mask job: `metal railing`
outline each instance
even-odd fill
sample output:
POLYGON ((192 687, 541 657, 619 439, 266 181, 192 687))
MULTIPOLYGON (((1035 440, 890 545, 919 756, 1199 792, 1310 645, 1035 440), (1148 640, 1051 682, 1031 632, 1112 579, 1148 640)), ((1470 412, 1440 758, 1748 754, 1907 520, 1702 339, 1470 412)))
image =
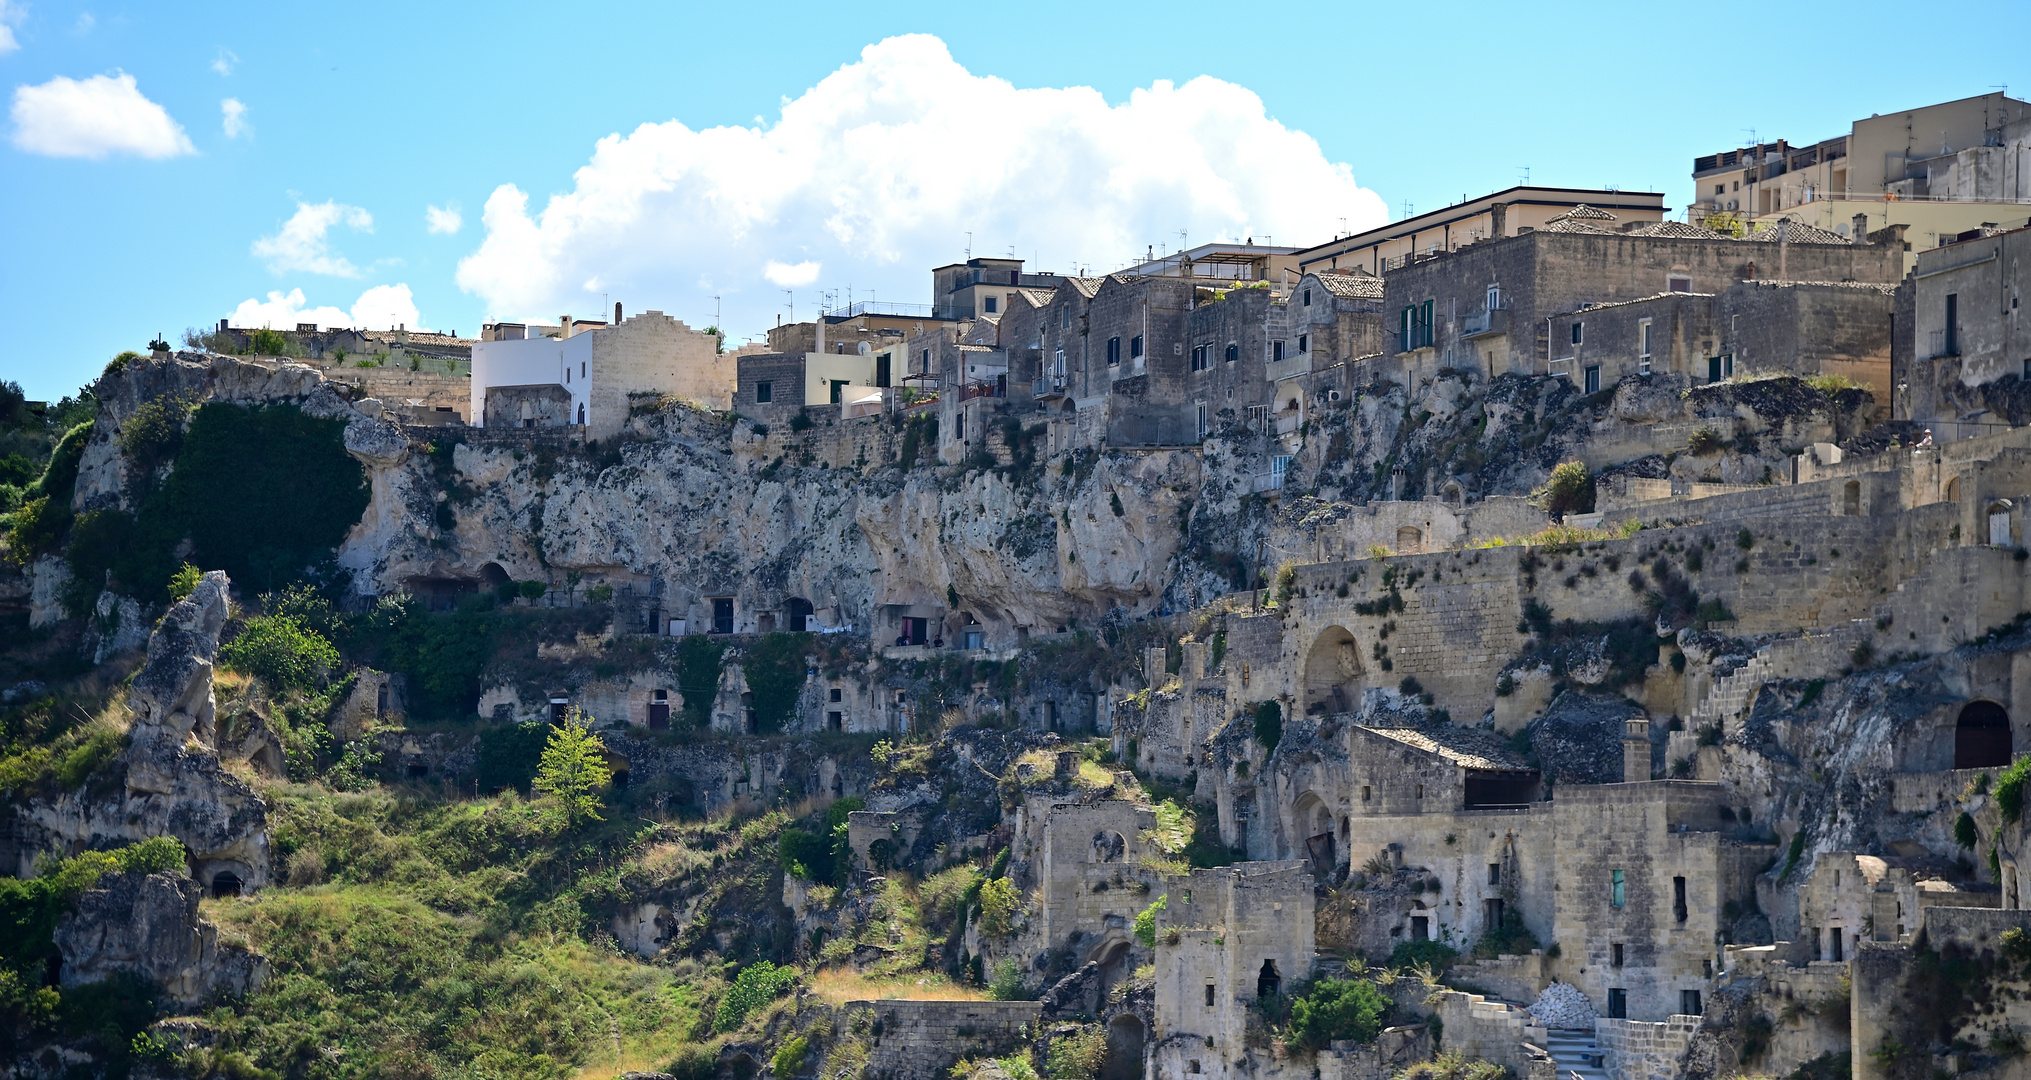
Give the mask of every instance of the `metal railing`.
POLYGON ((881 315, 911 318, 933 318, 933 306, 928 304, 912 304, 872 301, 856 302, 845 309, 823 313, 830 318, 848 319, 866 315, 881 315))

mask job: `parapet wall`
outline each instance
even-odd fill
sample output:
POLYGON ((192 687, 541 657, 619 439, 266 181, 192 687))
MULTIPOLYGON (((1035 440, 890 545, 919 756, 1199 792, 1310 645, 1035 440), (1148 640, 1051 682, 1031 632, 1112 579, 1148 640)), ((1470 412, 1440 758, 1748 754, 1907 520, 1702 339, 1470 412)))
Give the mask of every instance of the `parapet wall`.
POLYGON ((848 1002, 847 1010, 868 1010, 874 1016, 872 1047, 866 1074, 875 1080, 936 1080, 964 1056, 997 1052, 1024 1040, 1026 1027, 1041 1020, 1042 1003, 1031 1001, 892 1000, 848 1002))
POLYGON ((1701 1023, 1701 1017, 1679 1014, 1661 1022, 1647 1022, 1602 1018, 1595 1021, 1596 1044, 1604 1051, 1604 1064, 1611 1080, 1675 1080, 1688 1046, 1701 1023))

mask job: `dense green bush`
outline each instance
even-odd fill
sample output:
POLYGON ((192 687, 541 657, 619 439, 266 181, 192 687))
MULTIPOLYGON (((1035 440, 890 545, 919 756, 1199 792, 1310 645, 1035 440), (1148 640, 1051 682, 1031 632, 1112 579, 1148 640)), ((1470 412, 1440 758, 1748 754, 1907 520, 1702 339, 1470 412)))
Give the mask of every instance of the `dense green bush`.
POLYGON ((484 597, 467 602, 451 613, 433 614, 411 596, 384 597, 347 639, 348 651, 357 653, 384 669, 402 671, 410 676, 410 711, 426 719, 444 720, 472 716, 476 710, 482 670, 493 653, 498 616, 486 608, 484 597))
POLYGON ((857 797, 847 797, 835 801, 826 811, 816 832, 792 827, 785 829, 779 842, 779 861, 785 872, 806 880, 838 886, 843 885, 851 869, 851 851, 847 836, 847 818, 850 813, 865 808, 865 801, 857 797))
POLYGON ((1291 1002, 1291 1034, 1301 1045, 1314 1050, 1323 1049, 1336 1040, 1351 1040, 1362 1043, 1372 1042, 1380 1032, 1392 1004, 1370 981, 1349 979, 1322 979, 1291 1002))
POLYGON ((257 616, 246 621, 238 636, 219 648, 219 661, 224 668, 258 677, 274 688, 307 690, 319 685, 339 662, 339 652, 323 637, 287 616, 257 616))
POLYGON ((1274 750, 1281 738, 1283 724, 1281 703, 1273 699, 1258 704, 1254 711, 1254 732, 1256 740, 1268 752, 1274 750))
POLYGON ((775 632, 764 635, 751 647, 743 661, 743 670, 750 691, 757 733, 770 734, 780 732, 792 717, 805 680, 805 656, 810 647, 813 635, 807 633, 775 632))
POLYGON ((1544 486, 1533 493, 1533 497, 1546 512, 1561 520, 1567 513, 1591 513, 1595 504, 1595 483, 1584 463, 1576 460, 1562 463, 1553 469, 1544 486))
POLYGON ((549 724, 540 720, 485 729, 480 733, 476 753, 476 771, 479 790, 483 793, 494 793, 505 789, 528 790, 534 779, 549 736, 549 724))
POLYGON ((678 660, 679 690, 683 697, 683 712, 693 726, 703 728, 709 724, 711 703, 717 692, 721 674, 721 666, 726 644, 702 634, 688 634, 678 644, 678 660))
POLYGON ((55 953, 52 936, 59 917, 106 873, 148 873, 182 869, 187 865, 182 844, 173 838, 159 837, 110 852, 87 852, 72 858, 44 862, 37 877, 26 879, 0 878, 0 940, 10 944, 0 955, 0 965, 33 983, 40 981, 47 958, 55 953))
POLYGON ((750 1013, 763 1007, 794 983, 797 974, 794 968, 778 966, 768 961, 760 961, 744 967, 719 1003, 715 1020, 716 1030, 724 1032, 738 1028, 750 1013))
POLYGON ((1458 951, 1441 942, 1432 940, 1416 941, 1405 940, 1398 943, 1392 950, 1385 966, 1392 970, 1401 970, 1424 967, 1439 973, 1453 964, 1458 958, 1458 951))

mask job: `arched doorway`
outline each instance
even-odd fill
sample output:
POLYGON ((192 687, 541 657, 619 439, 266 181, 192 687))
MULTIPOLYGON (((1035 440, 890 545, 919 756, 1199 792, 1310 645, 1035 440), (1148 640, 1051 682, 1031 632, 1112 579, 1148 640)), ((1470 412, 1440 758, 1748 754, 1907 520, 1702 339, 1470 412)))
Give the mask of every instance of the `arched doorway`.
POLYGON ((2013 747, 2008 711, 1993 701, 1975 700, 1962 707, 1955 729, 1954 769, 2004 767, 2010 764, 2013 747))
POLYGON ((1257 999, 1273 998, 1278 995, 1281 989, 1281 975, 1277 968, 1273 959, 1265 959, 1258 974, 1257 989, 1257 999))
POLYGON ((1294 834, 1300 838, 1299 857, 1308 858, 1312 863, 1315 874, 1323 879, 1332 876, 1337 865, 1337 841, 1334 822, 1336 817, 1324 800, 1314 792, 1305 792, 1294 805, 1292 815, 1294 834))
POLYGON ((1127 961, 1130 953, 1130 942, 1124 939, 1104 940, 1087 952, 1087 959, 1097 964, 1097 973, 1100 980, 1103 1001, 1106 993, 1128 973, 1127 961))
POLYGON ((813 612, 813 605, 806 599, 799 597, 792 597, 786 603, 786 624, 785 629, 791 632, 806 632, 816 629, 811 623, 813 612))
POLYGON ((1114 862, 1124 858, 1126 845, 1124 836, 1119 831, 1109 830, 1100 830, 1093 838, 1095 862, 1114 862))
POLYGON ((236 897, 240 895, 243 887, 242 879, 236 874, 230 871, 221 871, 212 877, 212 893, 215 898, 236 897))
POLYGON ((1343 627, 1335 625, 1322 632, 1312 647, 1305 664, 1305 704, 1307 712, 1350 712, 1358 706, 1364 672, 1355 637, 1343 627))
POLYGON ((1423 533, 1418 527, 1406 525, 1399 528, 1396 533, 1396 543, 1394 551, 1397 555, 1420 553, 1423 548, 1423 533))
POLYGON ((2012 505, 2008 500, 1998 500, 1989 506, 1987 512, 1987 521, 1988 543, 1993 546, 2007 547, 2012 545, 2011 526, 2010 520, 2012 505))
POLYGON ((1108 1025, 1107 1056, 1100 1074, 1100 1080, 1142 1080, 1144 1073, 1144 1048, 1146 1039, 1142 1020, 1132 1013, 1124 1013, 1115 1017, 1108 1025))

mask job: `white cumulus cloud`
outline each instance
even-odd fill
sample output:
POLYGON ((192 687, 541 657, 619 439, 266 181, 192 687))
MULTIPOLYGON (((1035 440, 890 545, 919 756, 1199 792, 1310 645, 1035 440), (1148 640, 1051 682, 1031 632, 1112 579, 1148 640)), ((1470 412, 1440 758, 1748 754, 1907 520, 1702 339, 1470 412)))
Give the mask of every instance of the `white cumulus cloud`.
POLYGON ((302 288, 294 288, 286 292, 270 290, 265 300, 250 298, 242 301, 229 316, 231 326, 247 328, 293 329, 300 323, 316 323, 320 329, 351 327, 377 330, 403 326, 413 330, 422 328, 410 288, 405 284, 375 286, 365 290, 349 311, 333 306, 309 306, 302 288))
POLYGON ((17 87, 11 109, 15 145, 26 152, 54 157, 102 158, 110 154, 130 154, 155 160, 197 152, 184 132, 162 106, 142 96, 132 75, 121 73, 115 76, 99 75, 80 80, 59 76, 39 85, 17 87))
POLYGON ((431 204, 426 207, 426 217, 427 231, 432 234, 456 234, 462 228, 463 220, 462 215, 455 203, 442 208, 431 204))
POLYGON ((236 98, 226 98, 221 101, 224 134, 229 138, 237 138, 241 135, 251 133, 251 125, 244 119, 248 108, 236 98))
POLYGON ((936 37, 913 35, 882 40, 784 106, 776 123, 692 130, 674 119, 600 139, 571 190, 551 196, 538 211, 514 183, 497 186, 483 209, 483 242, 460 264, 457 281, 499 317, 567 309, 587 298, 580 283, 595 279, 611 294, 679 311, 722 292, 735 330, 765 326, 782 304, 782 279, 810 266, 808 283, 886 299, 925 301, 930 267, 959 259, 971 231, 975 255, 1013 250, 1039 270, 1115 269, 1187 231, 1193 243, 1230 238, 1303 245, 1329 238, 1343 218, 1356 229, 1388 220, 1381 198, 1357 185, 1348 166, 1328 160, 1315 140, 1272 119, 1253 91, 1211 77, 1153 84, 1112 105, 1091 88, 1025 88, 965 70, 936 37))
POLYGON ((771 260, 764 266, 764 276, 768 281, 785 288, 793 288, 808 285, 817 280, 821 268, 819 263, 806 261, 791 265, 771 260))
POLYGON ((359 277, 361 271, 341 255, 330 250, 326 235, 333 226, 342 225, 355 230, 372 232, 373 219, 365 209, 329 201, 320 204, 298 203, 297 210, 275 235, 259 238, 252 244, 252 254, 266 260, 270 271, 277 274, 301 272, 344 277, 359 277))
POLYGON ((221 76, 230 76, 239 61, 237 54, 221 46, 217 51, 216 57, 209 67, 221 76))

